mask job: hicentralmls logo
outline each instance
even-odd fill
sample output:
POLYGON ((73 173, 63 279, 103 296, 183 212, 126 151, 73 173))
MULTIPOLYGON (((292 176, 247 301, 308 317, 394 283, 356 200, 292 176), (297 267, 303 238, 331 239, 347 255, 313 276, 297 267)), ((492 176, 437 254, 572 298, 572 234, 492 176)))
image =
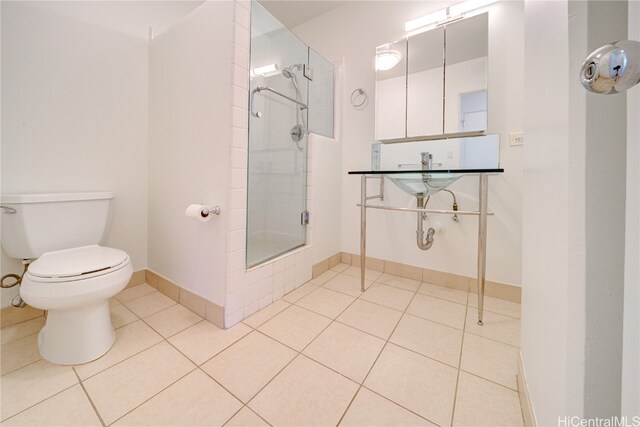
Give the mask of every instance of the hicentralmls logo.
POLYGON ((558 417, 558 427, 640 427, 640 416, 626 417, 627 416, 621 417, 597 418, 584 418, 577 416, 566 416, 564 417, 558 417))

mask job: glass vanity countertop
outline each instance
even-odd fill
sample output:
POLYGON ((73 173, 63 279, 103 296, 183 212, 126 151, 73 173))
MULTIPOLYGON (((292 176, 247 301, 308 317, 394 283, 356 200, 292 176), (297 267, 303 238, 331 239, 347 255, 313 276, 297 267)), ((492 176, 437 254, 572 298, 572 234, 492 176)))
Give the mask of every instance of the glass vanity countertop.
POLYGON ((467 175, 496 174, 504 172, 504 169, 497 168, 495 169, 468 169, 428 170, 419 169, 417 170, 400 170, 378 171, 371 170, 367 171, 349 171, 348 174, 361 175, 384 176, 405 192, 416 197, 424 197, 432 195, 445 188, 463 176, 467 175))

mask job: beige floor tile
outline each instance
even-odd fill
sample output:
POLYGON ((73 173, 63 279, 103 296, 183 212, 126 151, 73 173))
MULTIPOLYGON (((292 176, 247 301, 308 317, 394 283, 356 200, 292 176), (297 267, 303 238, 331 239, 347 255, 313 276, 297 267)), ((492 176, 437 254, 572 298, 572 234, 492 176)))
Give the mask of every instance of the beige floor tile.
POLYGON ((105 355, 94 361, 81 365, 75 367, 76 371, 82 380, 86 379, 162 341, 162 337, 154 331, 142 321, 138 321, 122 327, 116 330, 116 340, 113 346, 105 355))
POLYGON ((143 296, 158 291, 146 283, 129 288, 127 288, 114 297, 121 302, 126 302, 143 296))
POLYGON ((270 425, 257 415, 252 410, 245 406, 224 425, 226 427, 267 427, 270 425))
POLYGON ((2 420, 10 417, 78 383, 77 378, 71 367, 51 364, 43 359, 30 365, 2 376, 1 381, 3 391, 0 395, 2 420))
POLYGON ((483 326, 477 325, 477 309, 472 307, 468 307, 465 331, 477 335, 517 347, 520 347, 520 320, 516 318, 502 315, 484 310, 483 317, 483 326))
MULTIPOLYGON (((362 294, 360 278, 343 274, 339 274, 325 283, 323 286, 325 289, 329 289, 349 295, 353 297, 358 297, 362 294)), ((369 288, 373 282, 369 281, 365 281, 365 290, 369 288)))
POLYGON ((459 364, 462 344, 462 338, 463 332, 454 328, 450 327, 424 319, 407 314, 405 314, 399 323, 389 341, 401 346, 417 352, 451 366, 457 368, 459 364))
POLYGON ((386 285, 374 283, 369 289, 361 295, 361 299, 382 305, 400 311, 404 311, 407 307, 415 294, 412 292, 386 285))
POLYGON ((386 340, 391 334, 393 330, 402 316, 401 312, 376 304, 360 300, 356 300, 353 304, 346 309, 336 320, 340 322, 371 334, 386 340))
POLYGON ((461 304, 467 304, 467 301, 469 293, 462 291, 445 287, 423 282, 418 290, 418 293, 430 296, 447 300, 453 302, 461 304))
POLYGON ((296 302, 296 305, 325 316, 334 319, 348 307, 356 298, 331 290, 323 288, 318 288, 301 299, 296 302))
POLYGON ((359 383, 363 381, 367 373, 373 364, 384 345, 384 341, 378 338, 345 325, 333 322, 304 350, 303 354, 359 383))
POLYGON ((435 426, 435 425, 402 407, 363 387, 359 391, 340 424, 340 426, 359 426, 363 427, 376 426, 435 426))
POLYGON ((136 315, 123 305, 122 304, 118 304, 110 307, 110 311, 112 324, 114 329, 117 329, 128 324, 135 322, 140 319, 136 315))
POLYGON ((203 370, 244 402, 248 402, 252 397, 274 377, 296 356, 296 352, 255 330, 201 366, 203 370))
MULTIPOLYGON (((383 274, 382 272, 369 269, 365 269, 365 280, 370 281, 375 281, 383 274)), ((360 278, 361 272, 360 267, 352 266, 344 270, 342 273, 355 277, 360 278)))
POLYGON ((45 323, 45 317, 38 317, 36 318, 7 327, 0 330, 1 344, 6 344, 13 341, 38 333, 45 323))
POLYGON ((453 327, 463 330, 465 320, 466 306, 441 299, 421 294, 417 294, 407 309, 407 313, 453 327))
POLYGON ((3 422, 3 426, 76 426, 80 427, 91 426, 100 426, 102 425, 86 395, 80 385, 75 385, 60 393, 55 395, 7 420, 3 422))
POLYGON ((195 368, 191 362, 167 343, 164 341, 94 376, 83 382, 85 388, 105 423, 109 425, 185 375, 195 368))
POLYGON ((403 289, 414 292, 417 291, 420 286, 421 282, 417 280, 410 279, 385 273, 376 280, 376 282, 403 289))
POLYGON ((465 333, 462 355, 461 369, 488 380, 501 384, 512 389, 517 390, 517 383, 516 379, 517 371, 517 367, 518 349, 514 347, 492 340, 480 337, 469 333, 465 333))
POLYGON ((320 286, 338 274, 338 272, 330 270, 327 270, 319 276, 311 280, 310 279, 310 283, 320 286))
POLYGON ((166 338, 171 336, 203 320, 204 319, 182 305, 176 304, 170 307, 144 318, 143 320, 161 335, 166 338))
POLYGON ((283 300, 292 304, 294 303, 309 293, 316 289, 316 285, 310 283, 306 283, 298 288, 284 295, 283 300))
POLYGON ((218 426, 223 424, 239 410, 242 404, 213 380, 200 370, 195 370, 155 396, 117 421, 114 425, 119 426, 218 426))
MULTIPOLYGON (((484 308, 485 310, 513 317, 520 318, 521 310, 521 304, 516 303, 492 297, 486 296, 484 298, 484 308)), ((471 293, 469 295, 469 306, 474 307, 478 307, 478 301, 477 294, 471 293)))
POLYGON ((2 345, 0 351, 0 370, 2 376, 10 372, 28 365, 41 359, 37 343, 38 333, 33 334, 2 345))
POLYGON ((146 317, 176 304, 174 300, 157 291, 152 292, 152 293, 130 301, 124 302, 124 305, 139 317, 146 317))
POLYGON ((343 263, 340 263, 332 267, 328 270, 333 271, 340 273, 341 272, 342 272, 348 268, 352 266, 351 265, 343 263))
POLYGON ((249 333, 252 329, 242 323, 239 323, 227 329, 222 329, 206 321, 203 321, 169 338, 168 341, 198 365, 200 365, 249 333))
POLYGON ((281 299, 273 302, 273 303, 262 309, 248 318, 243 320, 244 323, 253 328, 257 328, 264 323, 290 306, 291 304, 281 299))
POLYGON ((523 421, 517 392, 464 372, 460 373, 453 425, 460 426, 523 426, 523 421))
POLYGON ((289 365, 247 405, 268 422, 273 425, 310 426, 321 426, 336 425, 358 389, 357 384, 309 359, 303 356, 299 356, 289 365))
POLYGON ((298 351, 300 351, 316 337, 332 320, 325 317, 296 306, 291 306, 267 322, 260 326, 258 330, 286 345, 298 351))
POLYGON ((457 370, 428 358, 388 343, 366 380, 364 385, 400 405, 439 425, 450 425, 457 377, 457 370))

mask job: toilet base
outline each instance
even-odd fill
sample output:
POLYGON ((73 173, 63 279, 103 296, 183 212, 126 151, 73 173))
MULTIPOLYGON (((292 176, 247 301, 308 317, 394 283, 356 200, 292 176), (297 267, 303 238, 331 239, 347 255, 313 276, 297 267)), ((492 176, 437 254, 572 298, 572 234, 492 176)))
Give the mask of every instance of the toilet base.
POLYGON ((96 359, 103 355, 112 347, 116 335, 111 322, 108 299, 89 306, 66 310, 49 310, 46 323, 38 337, 38 343, 41 356, 52 363, 64 365, 74 365, 86 363, 96 359))

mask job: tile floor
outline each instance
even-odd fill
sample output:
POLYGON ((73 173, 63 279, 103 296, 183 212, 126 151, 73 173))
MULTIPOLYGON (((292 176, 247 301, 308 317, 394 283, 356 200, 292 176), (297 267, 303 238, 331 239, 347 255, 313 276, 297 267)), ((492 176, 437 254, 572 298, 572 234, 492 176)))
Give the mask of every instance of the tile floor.
POLYGON ((358 269, 340 264, 233 327, 223 331, 145 284, 126 289, 110 302, 118 340, 106 355, 88 364, 73 367, 53 365, 39 358, 35 338, 45 319, 37 318, 2 330, 1 425, 127 426, 138 425, 214 425, 239 426, 284 425, 298 426, 327 425, 492 425, 518 426, 523 424, 515 376, 519 341, 520 305, 487 297, 485 327, 476 326, 475 295, 373 271, 366 271, 367 291, 360 293, 358 269))

